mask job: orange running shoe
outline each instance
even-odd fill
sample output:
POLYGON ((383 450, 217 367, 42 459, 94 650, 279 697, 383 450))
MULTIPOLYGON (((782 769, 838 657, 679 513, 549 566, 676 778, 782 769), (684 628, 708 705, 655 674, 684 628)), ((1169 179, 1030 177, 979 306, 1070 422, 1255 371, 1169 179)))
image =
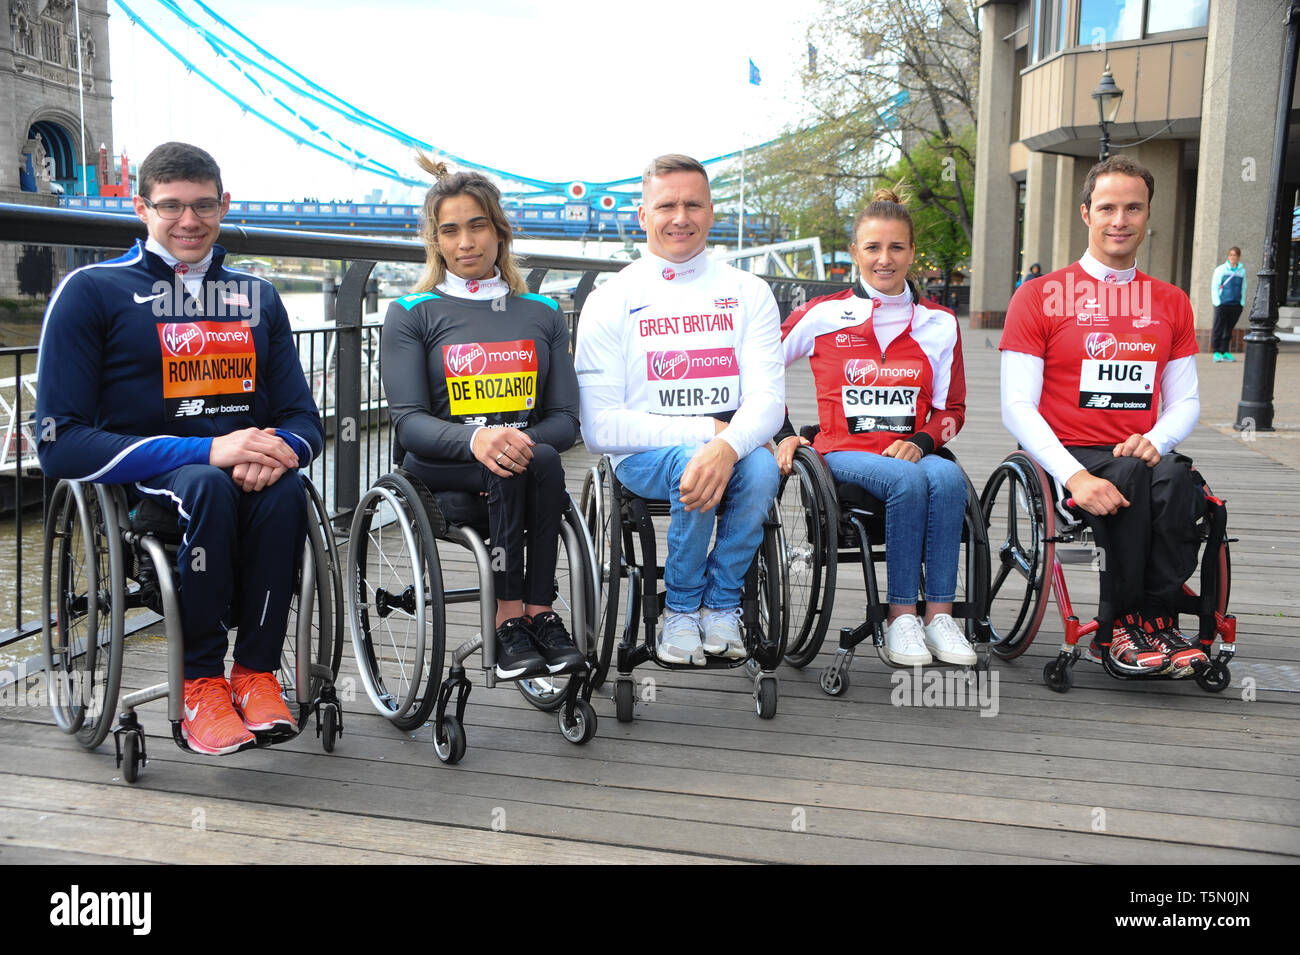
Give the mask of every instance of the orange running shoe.
POLYGON ((273 673, 252 671, 235 662, 232 668, 230 681, 234 707, 248 730, 254 733, 268 735, 274 738, 288 738, 297 734, 297 726, 284 701, 280 684, 273 673))
POLYGON ((184 680, 182 729, 189 747, 196 752, 208 755, 223 755, 233 753, 256 743, 256 739, 236 713, 231 703, 230 686, 224 676, 184 680))

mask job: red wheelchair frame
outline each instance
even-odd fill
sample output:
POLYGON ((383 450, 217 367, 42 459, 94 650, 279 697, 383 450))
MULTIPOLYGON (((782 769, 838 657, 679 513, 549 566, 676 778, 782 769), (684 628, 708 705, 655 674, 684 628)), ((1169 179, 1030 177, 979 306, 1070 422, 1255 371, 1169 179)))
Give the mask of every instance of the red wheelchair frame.
MULTIPOLYGON (((1048 688, 1064 694, 1073 683, 1072 668, 1083 654, 1078 641, 1098 631, 1098 620, 1079 621, 1069 595, 1063 565, 1082 554, 1088 563, 1093 557, 1082 550, 1069 553, 1063 562, 1056 545, 1086 545, 1092 533, 1059 485, 1024 451, 1015 451, 993 470, 981 496, 981 507, 996 557, 989 596, 989 615, 994 634, 993 652, 1003 659, 1017 658, 1032 644, 1046 611, 1046 593, 1049 588, 1060 612, 1065 638, 1057 656, 1045 665, 1043 675, 1048 688), (1011 624, 1000 626, 994 616, 997 597, 1017 575, 1025 581, 1025 591, 1011 624), (1004 505, 1006 510, 1002 544, 995 544, 993 521, 1004 505), (1005 486, 1006 501, 998 501, 1005 486)), ((1231 577, 1225 506, 1196 475, 1206 496, 1207 508, 1199 528, 1207 546, 1201 562, 1201 597, 1185 584, 1181 612, 1195 614, 1199 620, 1198 643, 1209 659, 1216 635, 1220 640, 1219 653, 1196 669, 1196 683, 1209 692, 1222 692, 1230 683, 1228 664, 1235 653, 1236 617, 1227 611, 1231 577)), ((1103 656, 1103 667, 1114 678, 1134 679, 1111 665, 1108 656, 1103 656)))

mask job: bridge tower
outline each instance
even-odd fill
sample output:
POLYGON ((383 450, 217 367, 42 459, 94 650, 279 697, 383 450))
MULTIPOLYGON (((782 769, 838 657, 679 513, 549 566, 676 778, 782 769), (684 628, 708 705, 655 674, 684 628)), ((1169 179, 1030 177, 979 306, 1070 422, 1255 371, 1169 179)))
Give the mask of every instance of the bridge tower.
MULTIPOLYGON (((0 20, 0 201, 57 206, 56 192, 85 193, 87 180, 91 194, 97 193, 96 165, 101 143, 113 154, 107 0, 6 0, 8 28, 0 20), (81 97, 79 101, 77 58, 79 19, 81 47, 81 97), (84 103, 84 126, 82 130, 81 111, 84 103)), ((47 295, 54 276, 49 248, 0 246, 0 298, 24 294, 47 295)))

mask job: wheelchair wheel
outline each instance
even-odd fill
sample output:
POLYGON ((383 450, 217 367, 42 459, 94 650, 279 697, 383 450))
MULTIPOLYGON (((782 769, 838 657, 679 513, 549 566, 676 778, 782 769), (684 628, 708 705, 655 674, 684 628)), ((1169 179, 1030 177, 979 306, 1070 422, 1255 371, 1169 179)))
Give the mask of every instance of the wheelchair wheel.
POLYGON ((981 642, 987 643, 992 636, 989 632, 988 615, 990 576, 990 553, 988 533, 978 493, 967 475, 967 505, 963 520, 961 557, 959 564, 957 601, 967 603, 968 611, 963 621, 965 634, 972 647, 981 642))
POLYGON ((291 602, 278 678, 284 690, 286 701, 292 712, 308 707, 320 696, 323 677, 311 677, 306 692, 299 692, 297 673, 297 637, 301 609, 310 598, 311 614, 305 624, 309 629, 310 663, 326 667, 336 678, 341 660, 343 637, 343 591, 338 553, 324 503, 314 486, 303 475, 302 480, 308 503, 308 522, 303 561, 300 567, 291 602), (308 551, 311 556, 313 580, 304 582, 303 575, 308 551))
POLYGON ((1041 623, 1046 607, 1046 591, 1050 585, 1048 575, 1054 559, 1054 520, 1046 489, 1039 480, 1037 467, 1029 457, 1016 451, 999 464, 986 484, 980 499, 981 510, 987 527, 990 553, 996 548, 997 561, 992 563, 987 605, 993 638, 992 651, 1004 659, 1016 658, 1029 647, 1041 623))
POLYGON ((444 659, 445 633, 444 592, 436 541, 432 532, 426 507, 436 507, 427 491, 422 494, 401 474, 388 474, 381 477, 359 502, 351 528, 347 569, 349 616, 354 650, 363 684, 375 708, 402 730, 416 729, 427 720, 436 702, 444 659))
POLYGON ((781 516, 781 546, 786 582, 786 599, 783 614, 787 627, 785 660, 790 666, 802 669, 815 658, 822 646, 832 610, 837 577, 838 521, 826 502, 834 500, 834 488, 827 485, 821 464, 810 449, 801 448, 795 453, 793 473, 784 479, 778 502, 781 516))
MULTIPOLYGON (((575 641, 581 646, 578 620, 583 620, 589 657, 597 643, 594 609, 596 598, 591 580, 591 569, 594 565, 591 542, 583 523, 577 516, 575 507, 571 503, 563 518, 556 571, 555 611, 562 617, 575 641)), ((563 674, 516 681, 516 685, 526 700, 542 711, 553 712, 562 706, 571 675, 563 674)))
POLYGON ((592 542, 594 557, 593 589, 595 593, 594 638, 600 642, 597 668, 591 679, 592 690, 601 688, 606 678, 618 638, 617 628, 622 577, 622 539, 619 515, 615 513, 608 459, 604 458, 587 473, 581 500, 582 513, 592 542))
POLYGON ((74 734, 85 749, 96 749, 103 741, 115 716, 120 683, 125 603, 125 569, 117 507, 108 487, 60 480, 50 502, 45 525, 42 571, 43 645, 51 706, 56 723, 63 731, 74 734))
POLYGON ((786 642, 782 618, 783 610, 783 570, 778 527, 765 526, 763 538, 755 558, 756 571, 755 578, 758 599, 757 632, 750 634, 749 646, 755 650, 765 645, 773 647, 766 661, 759 657, 760 665, 776 668, 784 654, 786 642))

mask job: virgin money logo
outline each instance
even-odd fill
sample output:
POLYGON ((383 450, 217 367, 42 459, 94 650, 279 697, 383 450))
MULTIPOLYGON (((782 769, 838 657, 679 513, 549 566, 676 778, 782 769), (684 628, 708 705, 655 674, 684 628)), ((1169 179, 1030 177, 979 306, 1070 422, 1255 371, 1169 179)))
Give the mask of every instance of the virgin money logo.
POLYGON ((170 323, 163 327, 161 337, 164 346, 172 356, 194 356, 202 352, 204 343, 203 331, 196 323, 170 323))
POLYGON ((689 370, 690 358, 688 352, 680 350, 651 352, 648 356, 649 380, 679 380, 685 378, 689 370))
POLYGON ((846 380, 849 384, 865 386, 875 384, 880 370, 879 364, 873 359, 852 359, 844 364, 844 372, 846 380))
POLYGON ((480 286, 478 281, 472 279, 467 281, 466 288, 470 293, 474 293, 478 291, 480 286))
POLYGON ((1085 352, 1089 358, 1101 360, 1113 360, 1118 354, 1118 344, 1114 335, 1106 332, 1095 332, 1088 335, 1085 341, 1085 352))
POLYGON ((662 270, 661 274, 664 279, 671 282, 676 276, 674 270, 669 267, 666 267, 662 270))
POLYGON ((485 349, 478 343, 466 343, 446 347, 445 355, 445 363, 448 370, 454 377, 461 377, 482 374, 486 368, 487 356, 485 349))

